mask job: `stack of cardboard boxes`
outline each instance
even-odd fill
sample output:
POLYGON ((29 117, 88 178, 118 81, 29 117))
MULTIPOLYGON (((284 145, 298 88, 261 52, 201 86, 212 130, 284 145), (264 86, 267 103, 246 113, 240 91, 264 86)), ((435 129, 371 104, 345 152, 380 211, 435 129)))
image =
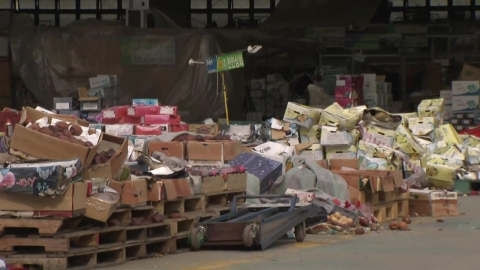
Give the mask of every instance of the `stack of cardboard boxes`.
POLYGON ((450 121, 457 131, 474 128, 477 121, 477 115, 479 110, 480 96, 480 81, 452 81, 452 105, 453 117, 450 121))

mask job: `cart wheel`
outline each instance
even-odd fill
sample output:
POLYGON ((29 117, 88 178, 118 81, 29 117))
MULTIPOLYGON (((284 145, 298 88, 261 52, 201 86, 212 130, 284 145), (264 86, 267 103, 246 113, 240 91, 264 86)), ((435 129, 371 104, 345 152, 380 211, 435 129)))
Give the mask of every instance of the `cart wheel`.
POLYGON ((297 242, 303 242, 306 236, 305 226, 303 222, 295 226, 294 234, 295 232, 295 238, 297 242))
POLYGON ((202 228, 197 227, 197 228, 192 229, 189 235, 188 239, 190 246, 191 250, 195 251, 200 250, 204 239, 204 229, 202 228))
POLYGON ((245 247, 250 248, 253 246, 255 237, 256 237, 256 228, 254 224, 250 224, 245 227, 243 234, 243 243, 245 247))

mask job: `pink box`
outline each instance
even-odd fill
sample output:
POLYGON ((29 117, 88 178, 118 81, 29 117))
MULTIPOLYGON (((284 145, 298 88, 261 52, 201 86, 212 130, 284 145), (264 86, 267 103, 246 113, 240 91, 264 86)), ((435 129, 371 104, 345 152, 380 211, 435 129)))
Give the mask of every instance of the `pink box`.
POLYGON ((123 119, 123 123, 128 124, 138 124, 138 125, 142 124, 142 117, 135 117, 129 116, 125 116, 123 119))
POLYGON ((162 127, 160 126, 152 126, 154 127, 146 126, 141 126, 137 125, 136 127, 135 125, 135 135, 161 135, 162 133, 162 127))
POLYGON ((176 106, 158 106, 160 107, 160 111, 159 114, 164 115, 168 115, 177 116, 178 112, 178 107, 176 106))
POLYGON ((102 110, 102 119, 119 119, 123 117, 127 116, 127 111, 130 106, 115 106, 113 107, 112 107, 102 110))
POLYGON ((185 123, 180 123, 182 124, 174 125, 170 125, 170 132, 179 132, 188 131, 189 125, 185 123))
POLYGON ((158 106, 140 106, 136 107, 129 107, 127 111, 127 115, 130 116, 134 116, 139 117, 147 115, 158 115, 160 111, 160 107, 158 106))
POLYGON ((109 124, 111 125, 115 124, 119 124, 123 122, 123 118, 102 118, 102 124, 109 124))
POLYGON ((335 101, 340 105, 345 108, 353 106, 357 106, 363 104, 363 75, 352 75, 354 76, 346 75, 339 75, 337 77, 335 91, 335 101))
POLYGON ((144 118, 144 124, 146 125, 150 125, 165 124, 176 125, 180 124, 180 117, 179 115, 175 116, 171 115, 145 115, 144 118))

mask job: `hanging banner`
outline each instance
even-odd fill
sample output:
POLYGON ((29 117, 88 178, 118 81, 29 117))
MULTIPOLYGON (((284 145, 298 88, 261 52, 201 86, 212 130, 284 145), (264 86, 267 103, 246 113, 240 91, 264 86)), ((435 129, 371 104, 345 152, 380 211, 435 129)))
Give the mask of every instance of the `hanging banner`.
POLYGON ((226 54, 211 58, 206 60, 206 64, 208 73, 213 73, 226 71, 241 68, 245 67, 244 66, 243 53, 241 52, 238 52, 234 53, 226 54))

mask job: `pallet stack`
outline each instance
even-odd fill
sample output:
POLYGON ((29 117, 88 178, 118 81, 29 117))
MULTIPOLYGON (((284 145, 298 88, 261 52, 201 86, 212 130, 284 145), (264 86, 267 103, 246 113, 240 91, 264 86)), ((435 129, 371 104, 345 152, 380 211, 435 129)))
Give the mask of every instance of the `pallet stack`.
POLYGON ((369 202, 372 207, 373 214, 377 220, 381 223, 391 221, 403 216, 408 215, 409 211, 409 207, 408 203, 409 196, 408 192, 400 194, 396 191, 392 191, 388 192, 380 191, 376 193, 365 191, 361 191, 360 201, 363 205, 363 203, 369 202))
POLYGON ((150 205, 132 208, 119 208, 111 215, 110 220, 115 219, 120 222, 118 226, 110 225, 91 220, 81 216, 72 218, 41 218, 35 219, 11 218, 5 217, 0 219, 0 256, 9 264, 18 262, 27 265, 36 265, 48 269, 64 270, 69 269, 86 269, 99 268, 123 264, 125 261, 155 256, 159 254, 170 254, 182 251, 187 247, 188 234, 197 222, 201 222, 230 211, 229 204, 235 195, 244 195, 246 190, 238 190, 191 196, 168 201, 150 202, 150 205), (163 223, 153 223, 152 219, 153 213, 159 213, 165 216, 163 223), (145 224, 132 226, 132 219, 142 217, 146 220, 145 224), (171 213, 178 213, 177 218, 170 218, 171 213))

